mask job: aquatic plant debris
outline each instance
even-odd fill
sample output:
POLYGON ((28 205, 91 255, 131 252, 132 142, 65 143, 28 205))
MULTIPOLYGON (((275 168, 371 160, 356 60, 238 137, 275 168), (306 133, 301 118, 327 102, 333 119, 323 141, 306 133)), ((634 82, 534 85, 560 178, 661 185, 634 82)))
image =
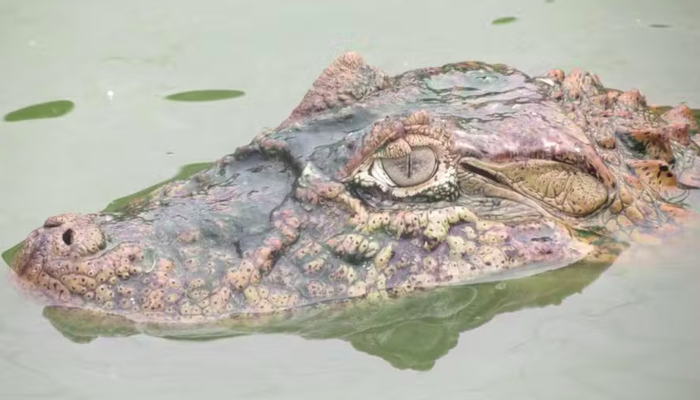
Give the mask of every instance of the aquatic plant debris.
POLYGON ((166 99, 174 101, 189 102, 197 102, 216 101, 235 98, 243 96, 245 92, 238 90, 229 90, 219 89, 217 90, 198 90, 182 92, 177 93, 166 96, 166 99))
POLYGON ((508 17, 503 17, 496 19, 492 21, 492 25, 499 25, 511 23, 517 21, 517 18, 512 16, 506 16, 508 17))
POLYGON ((73 102, 66 100, 57 100, 28 106, 11 112, 4 116, 4 120, 7 122, 14 122, 37 119, 56 118, 65 115, 73 110, 75 106, 73 102))
POLYGON ((23 242, 21 242, 16 245, 2 253, 0 256, 7 264, 9 266, 11 266, 12 260, 13 260, 16 253, 21 250, 22 246, 23 246, 23 242))
POLYGON ((102 212, 118 214, 126 210, 131 206, 139 205, 139 202, 144 202, 148 200, 147 195, 158 188, 175 181, 184 180, 199 172, 211 167, 214 164, 210 162, 205 162, 199 163, 188 164, 180 168, 179 172, 173 177, 169 179, 127 196, 112 201, 102 212))
POLYGON ((664 24, 650 24, 649 27, 654 28, 670 28, 671 26, 672 25, 664 24))

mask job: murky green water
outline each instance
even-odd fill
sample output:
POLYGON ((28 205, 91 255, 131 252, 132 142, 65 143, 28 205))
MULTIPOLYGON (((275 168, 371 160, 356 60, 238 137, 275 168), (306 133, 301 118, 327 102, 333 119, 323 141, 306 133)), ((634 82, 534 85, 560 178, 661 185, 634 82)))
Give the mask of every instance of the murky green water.
MULTIPOLYGON (((700 108, 700 18, 700 2, 632 0, 383 1, 131 1, 33 1, 5 0, 0 3, 0 114, 58 99, 73 101, 76 108, 61 117, 0 123, 0 250, 9 249, 48 216, 64 212, 101 210, 113 200, 171 177, 184 165, 214 160, 286 117, 324 67, 345 50, 358 50, 374 65, 391 72, 469 59, 510 64, 530 74, 579 66, 598 73, 606 85, 623 89, 640 88, 653 104, 685 103, 700 108), (213 89, 245 91, 245 96, 212 102, 165 101, 170 94, 213 89), (494 25, 493 21, 511 17, 517 19, 494 25)), ((700 399, 700 352, 698 232, 660 249, 628 251, 608 270, 562 271, 527 282, 445 292, 396 308, 293 327, 278 327, 283 333, 235 337, 206 341, 174 341, 143 335, 92 339, 76 326, 57 330, 64 316, 46 312, 16 292, 4 272, 0 277, 0 399, 179 399, 208 398, 429 399, 700 399)))

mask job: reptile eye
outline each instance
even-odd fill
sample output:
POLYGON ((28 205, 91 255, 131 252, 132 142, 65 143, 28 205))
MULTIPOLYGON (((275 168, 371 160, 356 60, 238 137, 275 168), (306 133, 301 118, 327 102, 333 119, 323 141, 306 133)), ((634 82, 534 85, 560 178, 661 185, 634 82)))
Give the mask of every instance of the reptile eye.
POLYGON ((438 164, 434 151, 428 147, 417 147, 403 157, 393 158, 382 158, 381 163, 384 171, 387 176, 396 186, 403 187, 408 187, 420 184, 431 178, 434 174, 438 164))

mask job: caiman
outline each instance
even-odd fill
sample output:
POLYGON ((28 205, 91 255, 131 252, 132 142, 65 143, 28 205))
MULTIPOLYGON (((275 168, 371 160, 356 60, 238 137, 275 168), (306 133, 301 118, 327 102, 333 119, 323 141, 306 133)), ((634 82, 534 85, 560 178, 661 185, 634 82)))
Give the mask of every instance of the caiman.
POLYGON ((119 316, 135 322, 181 324, 268 315, 342 304, 384 304, 419 290, 536 274, 587 260, 600 260, 618 249, 613 243, 662 241, 695 217, 684 202, 689 190, 700 185, 699 146, 693 141, 698 125, 687 105, 664 109, 649 106, 639 90, 623 92, 604 87, 596 75, 578 70, 531 77, 506 65, 466 62, 414 70, 393 77, 367 64, 357 53, 346 53, 325 70, 289 117, 278 128, 260 133, 253 141, 192 176, 163 185, 123 206, 91 214, 65 214, 51 217, 28 236, 10 264, 20 285, 48 304, 119 316))

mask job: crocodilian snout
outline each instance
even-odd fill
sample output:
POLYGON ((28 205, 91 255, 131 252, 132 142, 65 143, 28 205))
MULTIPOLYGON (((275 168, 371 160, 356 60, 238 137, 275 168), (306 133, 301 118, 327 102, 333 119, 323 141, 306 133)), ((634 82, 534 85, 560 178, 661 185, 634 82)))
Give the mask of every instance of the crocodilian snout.
POLYGON ((10 263, 22 286, 41 296, 50 302, 71 303, 77 299, 74 294, 83 295, 97 289, 100 283, 105 283, 118 274, 127 274, 136 272, 138 263, 143 257, 140 246, 123 243, 106 252, 106 236, 99 224, 108 218, 102 215, 62 214, 48 218, 43 226, 33 231, 23 243, 21 248, 10 263), (114 273, 105 274, 105 266, 114 267, 108 269, 114 273))
POLYGON ((91 214, 65 214, 48 218, 44 224, 29 235, 10 263, 21 285, 46 303, 138 314, 155 313, 175 317, 188 314, 221 315, 231 306, 231 286, 245 277, 248 281, 258 281, 263 270, 268 271, 285 248, 296 241, 300 227, 295 212, 297 208, 290 199, 295 175, 283 162, 252 153, 241 157, 227 157, 188 179, 173 181, 134 198, 124 208, 91 214))

